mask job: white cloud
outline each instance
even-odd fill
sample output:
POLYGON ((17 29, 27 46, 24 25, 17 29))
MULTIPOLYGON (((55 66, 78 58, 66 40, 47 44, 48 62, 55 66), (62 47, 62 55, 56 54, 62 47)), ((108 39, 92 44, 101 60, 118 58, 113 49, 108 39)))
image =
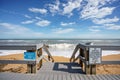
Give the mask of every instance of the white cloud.
POLYGON ((42 21, 38 21, 36 24, 37 26, 41 26, 42 27, 50 25, 51 22, 47 20, 40 20, 42 21))
MULTIPOLYGON (((30 36, 30 39, 32 35, 34 37, 38 37, 44 34, 40 33, 41 32, 36 32, 30 29, 23 26, 13 24, 7 23, 0 23, 0 34, 2 34, 5 36, 3 37, 12 38, 29 38, 30 36)), ((3 35, 1 35, 1 36, 2 36, 3 35)))
POLYGON ((75 22, 71 22, 67 23, 61 22, 61 24, 59 25, 63 26, 67 26, 75 24, 75 22))
POLYGON ((28 15, 24 15, 25 17, 30 19, 31 17, 28 15))
POLYGON ((29 8, 28 10, 32 12, 37 13, 46 14, 47 12, 47 10, 46 9, 34 8, 29 8))
POLYGON ((57 14, 60 10, 59 5, 60 7, 60 1, 58 0, 56 0, 55 4, 48 4, 50 11, 52 14, 53 15, 55 15, 56 12, 57 14))
POLYGON ((36 16, 35 19, 39 20, 43 20, 41 18, 36 16))
POLYGON ((100 32, 102 30, 98 29, 102 27, 100 26, 91 26, 90 28, 89 26, 89 31, 93 32, 94 33, 100 32))
POLYGON ((105 7, 103 6, 109 3, 114 1, 112 0, 87 0, 87 3, 83 8, 81 12, 81 18, 87 19, 90 18, 103 18, 108 15, 112 14, 112 13, 115 8, 116 7, 105 7))
POLYGON ((21 22, 23 24, 30 24, 34 22, 36 20, 29 20, 21 22))
POLYGON ((109 8, 111 7, 104 7, 99 9, 97 8, 92 8, 84 9, 81 13, 81 18, 87 19, 92 18, 103 18, 108 15, 112 14, 112 13, 115 8, 116 7, 109 8))
POLYGON ((100 30, 98 29, 94 29, 90 28, 89 31, 96 33, 96 32, 100 32, 100 30))
POLYGON ((58 29, 53 29, 53 33, 59 34, 63 34, 73 32, 75 30, 72 28, 63 29, 61 28, 56 28, 58 29))
POLYGON ((120 21, 119 20, 119 18, 115 17, 114 18, 110 18, 102 19, 95 19, 92 21, 96 24, 106 24, 116 22, 120 21))
POLYGON ((104 24, 104 25, 106 29, 115 30, 120 30, 120 25, 112 24, 104 24))
POLYGON ((74 0, 72 1, 73 0, 69 1, 67 2, 69 3, 65 4, 64 3, 63 14, 69 14, 70 16, 74 13, 71 12, 75 9, 76 9, 80 8, 82 0, 74 0))

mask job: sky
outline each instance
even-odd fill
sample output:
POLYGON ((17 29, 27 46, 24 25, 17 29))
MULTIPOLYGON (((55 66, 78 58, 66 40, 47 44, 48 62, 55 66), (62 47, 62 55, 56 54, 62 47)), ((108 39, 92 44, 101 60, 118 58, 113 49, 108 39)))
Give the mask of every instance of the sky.
POLYGON ((120 0, 0 0, 0 39, 36 39, 51 38, 49 39, 56 38, 61 38, 65 39, 70 38, 76 39, 74 38, 85 39, 120 39, 120 0))

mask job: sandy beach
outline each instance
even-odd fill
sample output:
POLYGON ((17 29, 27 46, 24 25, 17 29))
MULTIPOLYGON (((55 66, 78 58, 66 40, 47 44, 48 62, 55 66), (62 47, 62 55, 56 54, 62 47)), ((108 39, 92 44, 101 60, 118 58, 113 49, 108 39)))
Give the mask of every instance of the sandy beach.
MULTIPOLYGON (((13 72, 22 73, 26 73, 27 71, 27 65, 25 64, 3 64, 5 65, 0 65, 0 72, 13 72)), ((117 65, 97 65, 97 66, 96 70, 97 74, 120 74, 120 65, 119 64, 117 65)), ((14 55, 0 56, 0 60, 23 60, 23 54, 12 54, 14 55)), ((116 55, 112 55, 104 56, 103 55, 102 60, 120 60, 120 54, 114 54, 116 55)), ((56 63, 57 62, 69 62, 69 58, 64 57, 60 56, 53 56, 53 57, 56 63)))

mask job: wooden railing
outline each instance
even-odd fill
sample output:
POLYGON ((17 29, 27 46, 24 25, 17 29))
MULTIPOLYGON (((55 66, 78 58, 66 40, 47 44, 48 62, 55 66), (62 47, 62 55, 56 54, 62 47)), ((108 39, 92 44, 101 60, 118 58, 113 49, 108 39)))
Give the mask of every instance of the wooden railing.
MULTIPOLYGON (((75 48, 70 59, 70 62, 74 62, 78 60, 79 60, 79 63, 81 67, 83 70, 83 72, 84 70, 86 74, 96 74, 96 66, 97 64, 89 64, 89 48, 92 48, 90 47, 95 48, 97 47, 102 49, 103 50, 120 50, 120 46, 116 45, 118 46, 112 46, 114 45, 110 46, 105 46, 107 45, 103 46, 105 45, 99 46, 95 45, 97 46, 89 45, 78 44, 75 48), (78 51, 79 51, 79 54, 78 54, 76 58, 75 56, 77 52, 78 51)), ((119 59, 118 61, 100 61, 102 62, 98 64, 119 64, 120 64, 120 63, 119 59)), ((102 59, 102 54, 101 57, 102 59)))
POLYGON ((37 59, 33 60, 0 60, 0 64, 27 64, 27 73, 36 73, 36 65, 38 62, 38 69, 41 68, 42 64, 42 59, 45 59, 46 61, 50 61, 51 58, 53 63, 54 61, 54 60, 48 49, 46 45, 40 46, 37 50, 37 45, 30 45, 26 44, 28 45, 23 44, 22 46, 22 44, 14 45, 8 45, 4 44, 6 45, 0 45, 0 50, 26 50, 28 52, 37 52, 38 59, 36 60, 37 59), (49 56, 47 60, 43 54, 42 48, 43 50, 44 48, 44 52, 45 50, 48 55, 49 56))
POLYGON ((42 47, 37 50, 37 54, 38 58, 37 61, 38 65, 38 69, 40 69, 42 67, 43 59, 47 61, 48 63, 51 59, 53 63, 54 61, 54 60, 51 54, 48 49, 48 46, 44 44, 42 47), (43 53, 43 48, 44 50, 48 55, 48 60, 43 53))

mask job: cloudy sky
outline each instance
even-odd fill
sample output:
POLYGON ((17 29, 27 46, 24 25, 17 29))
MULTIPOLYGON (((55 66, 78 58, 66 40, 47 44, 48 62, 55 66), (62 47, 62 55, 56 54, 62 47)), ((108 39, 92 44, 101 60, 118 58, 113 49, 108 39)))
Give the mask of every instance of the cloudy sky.
POLYGON ((120 0, 0 0, 0 39, 29 39, 29 38, 33 39, 52 38, 91 38, 89 39, 100 38, 105 39, 109 38, 114 39, 119 38, 120 40, 120 0))

